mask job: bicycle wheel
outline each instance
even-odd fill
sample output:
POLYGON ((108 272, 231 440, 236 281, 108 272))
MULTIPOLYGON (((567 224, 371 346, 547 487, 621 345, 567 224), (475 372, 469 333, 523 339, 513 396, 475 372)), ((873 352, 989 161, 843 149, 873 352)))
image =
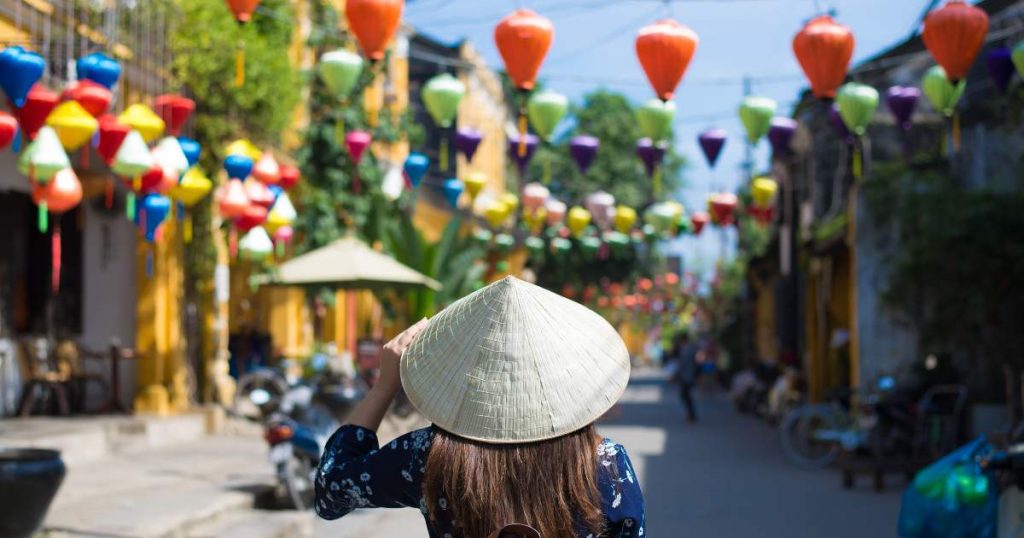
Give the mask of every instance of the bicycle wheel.
POLYGON ((839 456, 841 449, 838 443, 833 440, 836 432, 840 432, 841 426, 835 411, 829 406, 815 406, 798 407, 788 415, 780 427, 781 444, 784 453, 791 462, 800 467, 808 469, 820 469, 833 463, 839 456))

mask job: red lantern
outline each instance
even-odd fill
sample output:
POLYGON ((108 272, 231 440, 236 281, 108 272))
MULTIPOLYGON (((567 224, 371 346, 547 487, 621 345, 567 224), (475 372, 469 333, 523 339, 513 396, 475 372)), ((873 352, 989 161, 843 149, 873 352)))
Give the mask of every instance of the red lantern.
POLYGON ((226 0, 227 5, 234 15, 236 21, 242 24, 249 22, 253 13, 262 1, 260 0, 226 0))
POLYGON ((835 97, 839 87, 844 83, 855 46, 855 38, 850 29, 837 23, 831 16, 821 16, 810 21, 795 36, 793 42, 793 50, 804 72, 810 83, 815 96, 822 99, 831 99, 835 97))
POLYGON ((34 139, 39 130, 44 125, 47 118, 60 101, 58 95, 41 84, 37 84, 28 92, 23 106, 15 111, 23 134, 30 140, 34 139))
POLYGON ((946 5, 929 13, 925 19, 922 34, 922 39, 937 63, 944 68, 950 81, 954 83, 965 78, 974 61, 984 44, 989 25, 989 18, 984 10, 960 0, 949 0, 946 5))
POLYGON ((218 202, 218 207, 220 215, 224 218, 234 218, 242 216, 250 205, 245 188, 241 180, 237 179, 230 179, 224 187, 220 195, 218 202))
POLYGON ((166 125, 168 132, 174 136, 178 136, 181 129, 195 110, 195 101, 179 95, 171 94, 166 94, 157 97, 154 102, 155 112, 162 118, 166 125))
POLYGON ((284 189, 289 189, 295 186, 301 178, 301 174, 299 169, 293 166, 287 165, 280 165, 280 180, 278 185, 284 189))
POLYGON ((77 102, 92 116, 98 118, 104 114, 109 110, 113 97, 112 91, 97 83, 87 79, 83 79, 75 82, 68 86, 61 95, 61 99, 65 101, 72 100, 77 102))
POLYGON ((738 204, 738 200, 736 196, 730 193, 725 193, 713 197, 710 204, 713 215, 714 221, 717 225, 724 226, 729 225, 733 223, 735 210, 738 204))
MULTIPOLYGON (((154 164, 148 171, 141 176, 139 182, 140 188, 138 192, 141 194, 156 193, 162 194, 169 191, 169 187, 164 184, 167 183, 165 171, 158 165, 154 164)), ((124 184, 131 190, 134 186, 134 178, 123 179, 124 184)))
POLYGON ((0 150, 8 146, 13 140, 17 133, 18 127, 18 123, 16 118, 10 114, 2 111, 0 111, 0 150))
POLYGON ((693 57, 699 42, 697 34, 691 29, 671 19, 666 19, 644 27, 640 31, 635 42, 636 53, 650 83, 658 97, 664 101, 671 100, 693 57))
POLYGON ((252 176, 261 183, 268 185, 274 185, 279 183, 281 179, 281 168, 276 160, 269 151, 265 151, 260 159, 255 164, 252 171, 252 176))
POLYGON ((499 22, 494 31, 495 41, 505 65, 507 73, 517 88, 528 92, 534 88, 537 75, 552 43, 554 31, 551 21, 530 10, 520 9, 507 16, 499 22))
POLYGON ((366 57, 375 62, 383 59, 388 45, 397 30, 404 5, 404 0, 346 0, 345 14, 351 29, 355 35, 366 57))
POLYGON ((746 209, 749 215, 759 224, 763 226, 771 223, 774 219, 774 207, 763 207, 751 206, 746 209))
POLYGON ((234 223, 237 229, 243 232, 247 232, 252 229, 263 224, 268 214, 267 208, 260 205, 250 204, 241 215, 235 218, 234 223))
POLYGON ((105 161, 108 166, 112 164, 121 145, 131 130, 130 126, 119 123, 113 115, 107 114, 99 117, 99 142, 97 148, 97 152, 105 161))
POLYGON ((700 235, 705 226, 707 225, 710 219, 708 214, 703 212, 694 212, 691 217, 691 224, 693 231, 693 235, 700 235))
POLYGON ((253 181, 251 180, 244 183, 247 197, 251 205, 258 205, 267 209, 274 205, 275 196, 265 184, 259 181, 253 181))

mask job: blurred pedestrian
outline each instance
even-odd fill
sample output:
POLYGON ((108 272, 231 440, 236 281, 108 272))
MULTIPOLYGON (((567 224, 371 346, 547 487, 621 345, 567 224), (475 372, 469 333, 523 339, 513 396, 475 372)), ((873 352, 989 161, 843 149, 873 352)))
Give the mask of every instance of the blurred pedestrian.
POLYGON ((677 363, 673 369, 675 380, 679 385, 681 400, 684 406, 687 418, 691 422, 696 422, 697 416, 692 394, 695 383, 696 384, 699 372, 697 362, 699 347, 690 337, 686 331, 681 331, 676 336, 671 352, 672 359, 677 363))

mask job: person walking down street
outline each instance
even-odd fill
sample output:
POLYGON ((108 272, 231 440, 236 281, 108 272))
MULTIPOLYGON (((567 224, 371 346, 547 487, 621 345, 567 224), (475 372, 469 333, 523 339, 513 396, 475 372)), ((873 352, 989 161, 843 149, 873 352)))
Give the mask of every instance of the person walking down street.
POLYGON ((358 508, 415 507, 421 511, 431 538, 483 538, 500 536, 585 537, 645 537, 644 498, 625 448, 597 435, 594 422, 620 398, 629 380, 630 360, 626 346, 612 326, 585 306, 510 276, 461 299, 430 320, 415 324, 383 347, 379 382, 328 442, 315 477, 315 512, 324 519, 338 519, 358 508), (375 432, 397 392, 403 387, 410 401, 433 424, 380 446, 375 432))
POLYGON ((688 422, 696 422, 697 416, 692 394, 698 375, 697 357, 699 352, 699 348, 696 343, 692 341, 688 333, 680 332, 676 336, 672 351, 672 356, 677 362, 674 372, 675 381, 679 384, 681 400, 684 406, 688 422))

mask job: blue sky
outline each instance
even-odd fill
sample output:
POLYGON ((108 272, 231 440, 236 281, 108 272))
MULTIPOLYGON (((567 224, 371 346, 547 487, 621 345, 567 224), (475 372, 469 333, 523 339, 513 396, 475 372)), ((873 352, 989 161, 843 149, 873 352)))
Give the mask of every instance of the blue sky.
MULTIPOLYGON (((690 210, 696 209, 710 188, 734 190, 744 179, 740 170, 744 152, 736 111, 743 94, 742 77, 753 77, 753 93, 777 99, 782 114, 787 114, 805 83, 791 49, 792 38, 805 21, 826 9, 834 9, 838 21, 851 27, 856 37, 855 61, 872 55, 910 36, 929 0, 673 0, 667 3, 663 0, 521 0, 514 2, 487 0, 409 0, 405 19, 419 31, 450 42, 467 37, 495 68, 502 66, 493 42, 493 26, 516 6, 528 7, 551 19, 555 26, 555 41, 540 74, 550 88, 577 100, 598 86, 620 91, 638 102, 654 96, 634 55, 633 40, 639 27, 668 15, 696 30, 702 42, 675 98, 678 109, 675 129, 680 149, 692 163, 685 173, 686 186, 681 199, 690 210), (711 126, 721 127, 731 134, 715 171, 709 170, 696 144, 697 133, 711 126)), ((687 252, 692 269, 703 269, 719 252, 717 237, 707 234, 697 240, 687 239, 674 246, 687 252)), ((769 159, 765 141, 757 153, 758 163, 763 166, 769 159)))

